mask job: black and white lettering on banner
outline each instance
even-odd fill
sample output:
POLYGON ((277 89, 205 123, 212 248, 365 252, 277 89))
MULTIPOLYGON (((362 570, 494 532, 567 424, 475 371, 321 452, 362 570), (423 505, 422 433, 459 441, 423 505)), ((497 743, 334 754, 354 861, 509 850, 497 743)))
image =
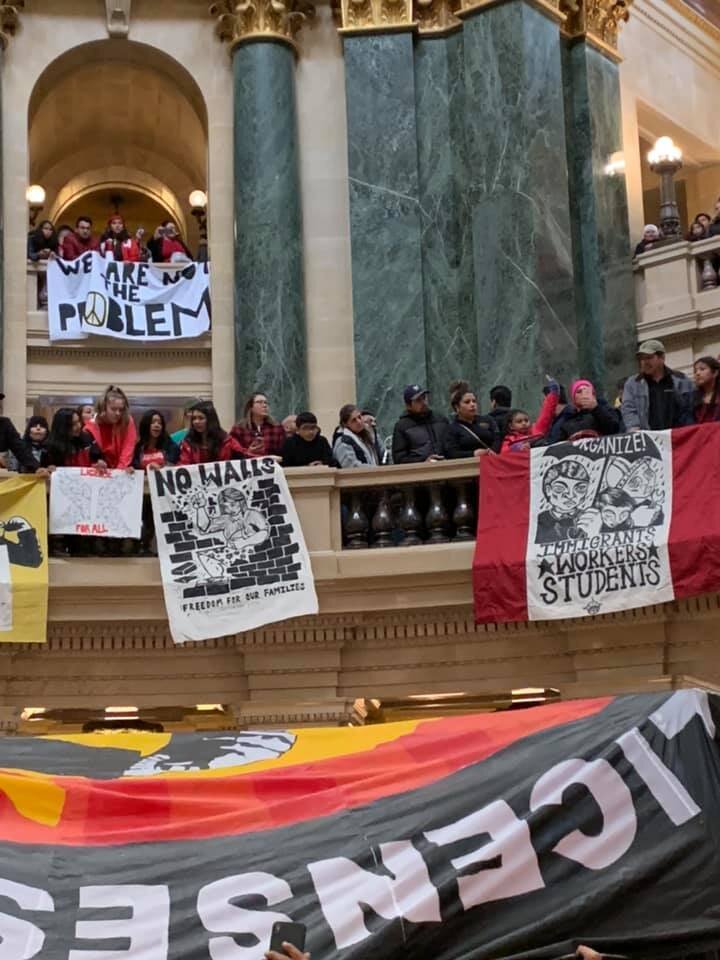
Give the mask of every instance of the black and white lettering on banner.
POLYGON ((311 567, 300 524, 282 469, 271 457, 161 469, 148 474, 170 632, 176 643, 208 639, 257 628, 263 624, 318 611, 318 606, 311 567))
POLYGON ((188 263, 176 269, 162 270, 147 263, 124 263, 105 260, 97 253, 89 252, 74 261, 51 260, 48 264, 48 308, 50 340, 83 338, 91 334, 134 340, 161 341, 197 337, 211 328, 211 307, 208 263, 188 263))

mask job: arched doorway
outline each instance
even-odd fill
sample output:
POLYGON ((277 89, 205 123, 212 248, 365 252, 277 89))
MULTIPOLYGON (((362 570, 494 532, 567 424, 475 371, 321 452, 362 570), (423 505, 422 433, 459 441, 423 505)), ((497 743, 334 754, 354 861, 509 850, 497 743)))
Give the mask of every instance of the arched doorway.
POLYGON ((177 61, 153 47, 130 41, 121 43, 109 39, 83 44, 64 53, 47 67, 33 88, 28 114, 30 183, 39 183, 46 191, 44 216, 72 224, 79 213, 92 215, 98 231, 118 205, 132 229, 142 225, 150 234, 162 219, 177 219, 192 249, 199 241, 197 222, 191 217, 188 198, 191 190, 207 190, 207 114, 203 97, 192 76, 177 61))

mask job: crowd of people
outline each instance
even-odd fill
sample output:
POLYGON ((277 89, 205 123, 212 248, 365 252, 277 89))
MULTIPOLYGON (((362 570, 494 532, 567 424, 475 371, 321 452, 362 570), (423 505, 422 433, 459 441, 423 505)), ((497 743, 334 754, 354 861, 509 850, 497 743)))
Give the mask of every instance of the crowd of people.
MULTIPOLYGON (((713 216, 704 212, 698 213, 690 224, 685 236, 686 241, 695 242, 716 236, 720 236, 720 196, 715 204, 713 216)), ((657 225, 651 224, 645 224, 643 234, 634 251, 634 257, 652 249, 665 239, 657 225)))
POLYGON ((118 213, 112 213, 103 232, 98 235, 93 232, 93 221, 87 216, 78 217, 74 228, 65 223, 57 227, 49 220, 44 220, 28 234, 27 251, 28 259, 33 262, 46 261, 55 257, 71 261, 88 252, 97 252, 106 259, 124 262, 138 262, 171 263, 193 261, 193 255, 178 232, 176 225, 172 220, 163 221, 155 230, 152 236, 146 241, 144 227, 138 227, 132 235, 128 230, 123 217, 118 213))
MULTIPOLYGON (((512 404, 512 389, 500 384, 490 390, 488 412, 480 412, 477 394, 465 380, 450 384, 449 399, 452 417, 431 409, 428 390, 420 384, 409 384, 403 391, 404 408, 389 439, 383 441, 373 412, 355 404, 343 404, 330 442, 322 433, 317 417, 310 410, 288 415, 279 423, 272 418, 267 396, 254 392, 244 405, 242 416, 228 431, 223 427, 212 401, 197 399, 185 402, 183 427, 170 435, 163 412, 157 409, 144 410, 136 425, 125 391, 111 384, 96 403, 58 409, 50 424, 44 416, 30 416, 22 437, 8 418, 0 416, 0 462, 10 469, 43 476, 60 467, 94 466, 99 469, 152 470, 163 467, 258 457, 273 457, 285 467, 332 466, 345 469, 513 454, 536 446, 642 430, 659 430, 720 421, 720 360, 707 355, 694 362, 692 378, 667 366, 664 345, 660 340, 648 340, 638 347, 638 372, 620 382, 618 395, 612 403, 602 397, 589 379, 574 380, 567 389, 548 377, 537 417, 512 404)), ((152 537, 151 518, 146 510, 146 534, 140 547, 148 552, 152 537)))

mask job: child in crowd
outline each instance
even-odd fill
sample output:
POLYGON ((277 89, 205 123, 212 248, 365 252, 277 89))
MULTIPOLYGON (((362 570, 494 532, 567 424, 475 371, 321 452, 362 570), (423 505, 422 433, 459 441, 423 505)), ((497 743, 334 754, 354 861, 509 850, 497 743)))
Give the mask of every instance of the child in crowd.
POLYGON ((126 262, 139 262, 141 258, 141 251, 138 237, 130 237, 123 218, 120 214, 116 213, 109 218, 106 230, 100 238, 99 251, 105 259, 126 262))
POLYGON ((27 255, 29 260, 34 262, 41 261, 47 261, 58 249, 58 240, 53 223, 48 220, 44 220, 40 225, 28 234, 27 255))
POLYGON ((160 411, 153 409, 146 412, 140 420, 139 429, 139 439, 136 445, 133 460, 133 467, 144 471, 152 470, 177 463, 180 455, 180 448, 167 433, 165 418, 160 411))
POLYGON ((310 412, 303 412, 296 415, 296 433, 286 439, 281 451, 283 467, 291 467, 331 465, 332 461, 332 451, 327 440, 321 433, 316 416, 310 412))
MULTIPOLYGON (((23 441, 39 467, 45 467, 48 465, 47 454, 47 445, 49 430, 49 426, 45 417, 34 415, 29 418, 27 424, 26 429, 23 435, 23 441)), ((21 468, 20 472, 27 472, 27 470, 21 468)))
POLYGON ((77 411, 80 417, 83 428, 84 429, 87 423, 94 418, 95 412, 95 403, 81 404, 77 409, 77 411))
POLYGON ((179 464, 186 465, 248 458, 254 456, 220 426, 218 415, 211 401, 199 401, 190 407, 190 429, 180 448, 179 464))
POLYGON ((132 465, 137 439, 136 427, 130 414, 127 396, 120 388, 111 385, 107 389, 98 404, 96 416, 85 424, 85 428, 100 449, 100 457, 96 465, 102 469, 124 469, 132 471, 132 465))
POLYGON ((505 436, 502 444, 501 453, 521 451, 526 450, 538 442, 544 440, 552 424, 560 389, 559 385, 554 379, 548 382, 549 391, 545 398, 539 415, 535 422, 531 423, 529 415, 525 411, 518 409, 511 410, 507 416, 505 436))

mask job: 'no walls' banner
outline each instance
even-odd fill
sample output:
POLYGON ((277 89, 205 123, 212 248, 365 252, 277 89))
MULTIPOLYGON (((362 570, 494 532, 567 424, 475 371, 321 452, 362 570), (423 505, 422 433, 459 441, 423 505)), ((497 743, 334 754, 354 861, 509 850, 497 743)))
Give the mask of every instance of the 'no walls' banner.
POLYGON ((254 629, 267 623, 301 615, 317 613, 318 605, 309 558, 298 518, 282 469, 271 457, 160 469, 148 474, 167 613, 171 634, 176 643, 209 639, 254 629))
POLYGON ((50 340, 77 339, 93 334, 132 340, 159 341, 197 337, 211 328, 211 307, 208 263, 189 263, 176 270, 161 270, 148 263, 124 263, 104 260, 98 253, 89 252, 74 261, 51 260, 48 264, 48 303, 50 340))
POLYGON ((527 453, 482 459, 478 536, 472 571, 477 622, 493 622, 583 617, 660 603, 720 590, 720 423, 656 432, 640 432, 536 448, 527 453))

